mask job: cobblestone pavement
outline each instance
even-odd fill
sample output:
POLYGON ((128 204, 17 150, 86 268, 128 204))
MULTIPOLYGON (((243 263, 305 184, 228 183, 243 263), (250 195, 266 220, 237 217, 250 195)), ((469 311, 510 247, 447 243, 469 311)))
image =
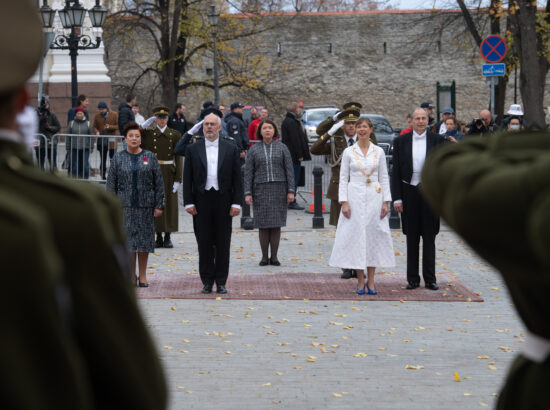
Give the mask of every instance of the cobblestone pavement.
MULTIPOLYGON (((498 274, 470 250, 456 235, 444 227, 437 239, 437 272, 451 274, 486 300, 482 303, 462 302, 369 302, 341 301, 258 301, 141 299, 140 304, 155 340, 167 374, 171 409, 208 408, 289 409, 406 408, 441 409, 493 407, 508 368, 520 348, 524 331, 498 274)), ((256 231, 240 231, 238 218, 234 220, 230 271, 247 273, 310 272, 339 275, 328 263, 334 235, 333 227, 311 230, 311 216, 301 211, 289 211, 288 225, 283 231, 279 257, 282 267, 258 267, 260 254, 256 231)), ((160 249, 150 260, 150 273, 170 272, 176 275, 197 275, 198 259, 190 216, 181 217, 181 232, 173 235, 174 250, 160 249)), ((405 241, 399 230, 393 232, 397 266, 390 271, 402 275, 405 284, 405 241)), ((355 281, 350 281, 350 293, 355 289, 355 281)), ((227 286, 231 292, 231 273, 227 286)))

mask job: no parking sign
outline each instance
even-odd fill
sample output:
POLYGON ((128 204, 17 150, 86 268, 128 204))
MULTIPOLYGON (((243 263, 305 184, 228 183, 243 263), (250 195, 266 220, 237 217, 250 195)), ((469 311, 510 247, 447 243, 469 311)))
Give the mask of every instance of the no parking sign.
POLYGON ((507 52, 507 45, 505 41, 501 36, 495 35, 490 35, 485 38, 482 42, 480 46, 480 51, 481 55, 487 63, 498 63, 502 61, 505 57, 507 52))

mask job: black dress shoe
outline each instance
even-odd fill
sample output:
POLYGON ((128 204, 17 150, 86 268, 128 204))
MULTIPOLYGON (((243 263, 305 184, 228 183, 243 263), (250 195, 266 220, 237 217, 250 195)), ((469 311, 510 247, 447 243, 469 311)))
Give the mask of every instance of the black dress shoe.
POLYGON ((155 248, 160 248, 164 247, 164 242, 162 238, 162 236, 157 236, 157 238, 155 244, 155 248))
POLYGON ((259 266, 265 266, 269 264, 269 261, 267 260, 262 259, 259 263, 259 266))
POLYGON ((228 292, 224 285, 217 285, 217 293, 222 294, 224 294, 228 293, 228 292))
POLYGON ((137 286, 142 287, 149 287, 149 285, 150 284, 146 283, 139 282, 139 285, 137 286))
POLYGON ((342 274, 341 277, 343 279, 349 279, 353 277, 353 270, 349 269, 344 269, 342 274))
POLYGON ((419 283, 415 282, 408 282, 408 286, 407 284, 406 289, 410 289, 409 290, 418 288, 419 287, 419 283))
POLYGON ((305 208, 299 205, 295 202, 293 202, 288 205, 288 209, 297 210, 304 210, 305 208))
POLYGON ((204 285, 203 289, 202 289, 201 293, 206 294, 212 293, 212 285, 204 285))
POLYGON ((163 242, 163 247, 166 248, 173 248, 173 245, 170 238, 165 238, 163 242))
POLYGON ((425 286, 427 289, 434 290, 434 291, 439 289, 439 286, 434 282, 430 283, 427 283, 425 286))
POLYGON ((274 266, 281 266, 281 263, 276 259, 270 258, 269 263, 274 266))

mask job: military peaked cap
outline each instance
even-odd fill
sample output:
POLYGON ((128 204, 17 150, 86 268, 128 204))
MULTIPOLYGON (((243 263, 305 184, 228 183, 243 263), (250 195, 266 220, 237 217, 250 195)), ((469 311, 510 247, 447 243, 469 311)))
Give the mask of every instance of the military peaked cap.
POLYGON ((356 102, 349 102, 343 105, 343 110, 347 110, 351 109, 359 111, 361 110, 362 106, 360 103, 356 102))
POLYGON ((43 53, 43 45, 42 24, 37 11, 36 3, 29 0, 18 0, 16 1, 1 1, 3 21, 0 25, 0 54, 4 62, 0 65, 0 93, 9 92, 21 86, 35 73, 43 53))
POLYGON ((168 116, 170 112, 168 107, 164 106, 155 107, 153 111, 155 116, 159 117, 168 116))
POLYGON ((356 109, 348 109, 339 113, 338 118, 338 120, 343 120, 345 124, 346 123, 357 122, 358 119, 360 115, 360 112, 356 109))

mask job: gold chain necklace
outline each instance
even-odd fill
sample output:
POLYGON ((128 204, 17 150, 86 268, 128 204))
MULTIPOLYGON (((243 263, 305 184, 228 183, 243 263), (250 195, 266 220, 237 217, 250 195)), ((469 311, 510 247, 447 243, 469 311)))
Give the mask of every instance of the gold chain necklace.
MULTIPOLYGON (((372 168, 369 174, 367 174, 361 163, 360 159, 357 152, 353 147, 352 150, 354 154, 356 162, 361 172, 366 178, 366 185, 370 185, 372 181, 371 180, 370 178, 373 174, 377 167, 377 151, 378 150, 374 149, 374 163, 372 168)), ((368 154, 368 149, 367 151, 367 156, 368 154)), ((369 147, 370 149, 370 144, 369 147)), ((366 154, 365 157, 366 159, 366 154)))

